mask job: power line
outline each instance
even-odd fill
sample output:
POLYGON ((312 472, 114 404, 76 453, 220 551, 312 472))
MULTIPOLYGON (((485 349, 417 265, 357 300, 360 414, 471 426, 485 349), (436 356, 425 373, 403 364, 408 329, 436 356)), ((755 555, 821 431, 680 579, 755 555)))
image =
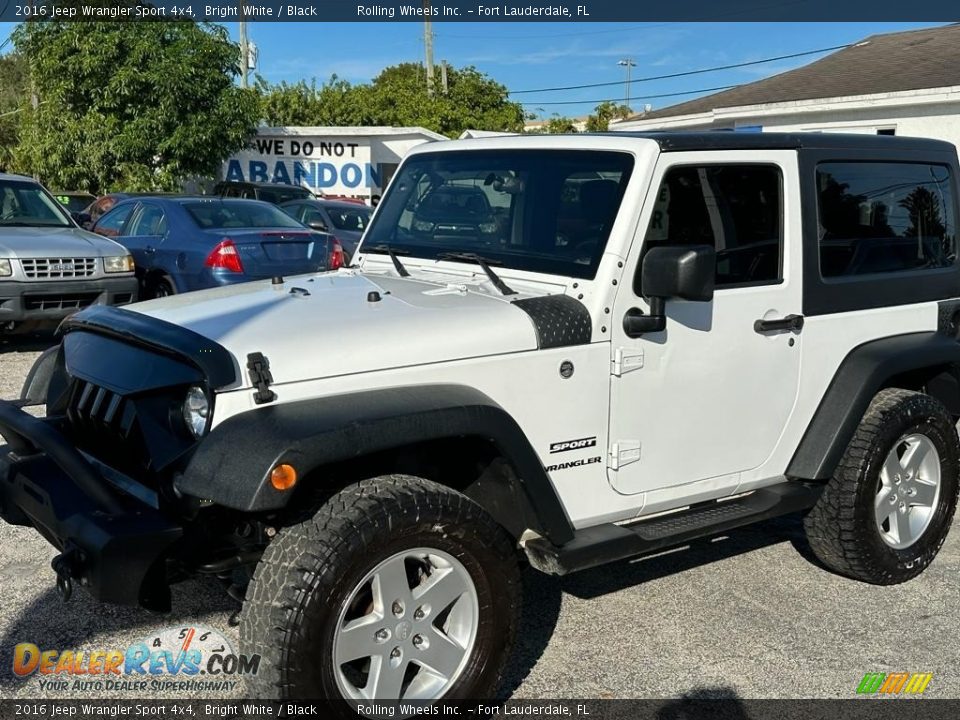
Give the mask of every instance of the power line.
MULTIPOLYGON (((852 47, 850 44, 836 46, 806 51, 757 60, 731 64, 675 73, 630 79, 631 83, 651 82, 655 80, 670 79, 751 66, 812 55, 852 47)), ((568 86, 564 86, 514 91, 510 91, 509 95, 514 95, 557 91, 572 90, 620 85, 618 81, 568 86)))
MULTIPOLYGON (((741 87, 741 85, 728 85, 718 87, 708 88, 679 92, 633 97, 632 100, 645 100, 675 97, 700 93, 721 91, 741 87)), ((616 103, 620 102, 620 98, 605 98, 607 99, 593 100, 557 101, 553 102, 539 102, 533 101, 520 103, 527 106, 548 106, 582 104, 599 104, 605 102, 612 102, 616 103)))

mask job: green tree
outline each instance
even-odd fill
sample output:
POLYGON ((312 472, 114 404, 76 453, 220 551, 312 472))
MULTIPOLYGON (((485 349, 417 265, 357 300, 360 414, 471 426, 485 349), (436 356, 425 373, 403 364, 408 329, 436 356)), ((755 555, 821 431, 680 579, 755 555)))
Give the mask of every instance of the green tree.
POLYGON ((29 100, 29 77, 25 58, 21 54, 11 53, 0 57, 0 171, 11 168, 13 161, 14 151, 18 143, 18 135, 20 120, 20 112, 29 100))
POLYGON ((414 62, 385 68, 371 83, 354 85, 335 76, 319 87, 316 82, 272 85, 259 78, 257 86, 261 94, 261 112, 267 125, 369 125, 420 126, 454 138, 467 129, 475 129, 519 132, 524 122, 523 106, 509 101, 506 88, 472 67, 458 69, 448 68, 446 92, 442 86, 438 71, 432 94, 428 91, 424 67, 414 62))
POLYGON ((20 144, 16 154, 17 165, 52 186, 101 192, 116 189, 145 190, 176 189, 186 177, 214 174, 223 158, 243 147, 254 131, 260 110, 256 91, 239 89, 233 82, 239 71, 239 51, 222 26, 190 21, 166 22, 49 22, 21 23, 13 33, 15 47, 27 58, 38 105, 21 112, 20 144))
POLYGON ((554 114, 544 128, 544 132, 551 134, 561 134, 574 133, 578 132, 573 120, 567 117, 554 114))
POLYGON ((609 128, 610 121, 614 119, 626 119, 631 113, 630 108, 625 105, 619 105, 611 101, 606 101, 596 106, 593 114, 589 115, 586 122, 586 132, 606 132, 609 128))

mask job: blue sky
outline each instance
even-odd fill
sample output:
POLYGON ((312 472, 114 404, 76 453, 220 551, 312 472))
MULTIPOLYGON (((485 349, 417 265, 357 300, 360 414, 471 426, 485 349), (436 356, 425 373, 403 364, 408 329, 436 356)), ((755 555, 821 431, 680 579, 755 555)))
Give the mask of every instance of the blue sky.
MULTIPOLYGON (((579 100, 623 99, 625 72, 616 61, 628 57, 636 61, 633 77, 659 75, 763 59, 853 42, 872 34, 932 26, 928 23, 665 23, 608 24, 602 23, 434 23, 435 60, 446 60, 455 66, 473 65, 513 90, 619 81, 614 87, 515 95, 530 111, 547 118, 555 113, 572 116, 589 114, 594 103, 574 103, 579 100)), ((250 23, 249 34, 260 50, 259 72, 270 81, 325 80, 334 74, 353 82, 368 81, 387 65, 423 59, 423 25, 405 22, 370 23, 250 23)), ((648 103, 659 108, 698 96, 693 94, 673 98, 637 99, 641 96, 692 91, 753 81, 815 60, 819 55, 682 78, 632 84, 632 106, 637 109, 648 103)), ((0 23, 0 43, 7 37, 13 25, 0 23)), ((232 36, 237 37, 237 24, 228 24, 232 36)))

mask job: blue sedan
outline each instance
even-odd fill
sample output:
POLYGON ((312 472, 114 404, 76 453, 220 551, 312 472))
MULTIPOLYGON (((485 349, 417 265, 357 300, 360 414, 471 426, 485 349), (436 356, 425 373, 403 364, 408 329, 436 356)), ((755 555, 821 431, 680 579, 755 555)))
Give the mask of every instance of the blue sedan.
POLYGON ((199 197, 143 197, 123 200, 97 221, 92 231, 122 243, 133 255, 144 299, 282 275, 293 275, 337 268, 344 264, 343 249, 333 236, 310 229, 269 203, 254 200, 199 197))

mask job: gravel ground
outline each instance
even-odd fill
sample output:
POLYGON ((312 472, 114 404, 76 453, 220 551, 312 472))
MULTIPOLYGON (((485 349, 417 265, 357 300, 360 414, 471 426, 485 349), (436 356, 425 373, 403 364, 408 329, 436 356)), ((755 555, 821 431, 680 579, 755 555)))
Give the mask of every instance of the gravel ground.
MULTIPOLYGON (((865 672, 933 672, 926 696, 960 699, 960 583, 960 532, 954 531, 933 566, 919 578, 903 586, 875 587, 838 577, 816 566, 809 558, 797 519, 787 518, 643 560, 622 563, 558 580, 529 572, 526 579, 526 603, 519 644, 511 665, 507 692, 518 698, 668 698, 688 695, 753 698, 850 698, 865 672)), ((0 524, 0 698, 91 697, 86 693, 41 688, 38 678, 19 679, 11 672, 13 647, 27 641, 46 649, 121 649, 169 628, 200 626, 217 630, 235 647, 238 633, 227 622, 236 607, 216 583, 189 582, 174 587, 174 612, 168 615, 92 603, 80 590, 67 605, 58 600, 49 563, 55 552, 33 531, 0 524)), ((15 398, 31 363, 49 340, 32 338, 2 342, 0 349, 0 397, 15 398)), ((242 682, 223 697, 243 695, 242 682)), ((182 693, 155 693, 180 698, 182 693)))

